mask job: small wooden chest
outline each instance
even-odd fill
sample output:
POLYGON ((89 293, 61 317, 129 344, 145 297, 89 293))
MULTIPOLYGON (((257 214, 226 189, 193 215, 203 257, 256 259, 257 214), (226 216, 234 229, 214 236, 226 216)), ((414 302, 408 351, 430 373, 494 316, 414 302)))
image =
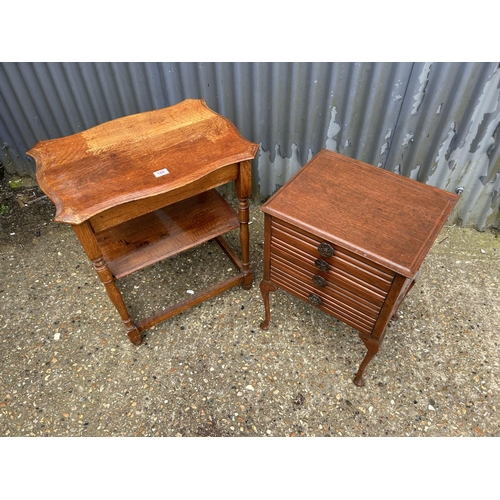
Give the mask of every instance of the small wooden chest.
POLYGON ((365 367, 379 350, 388 322, 397 316, 397 309, 414 283, 422 262, 451 212, 458 198, 455 194, 415 181, 327 150, 322 150, 262 206, 265 219, 264 274, 260 287, 265 305, 265 318, 260 327, 267 330, 270 321, 269 292, 280 288, 308 302, 356 329, 368 350, 353 381, 357 385, 364 385, 362 377, 365 367))

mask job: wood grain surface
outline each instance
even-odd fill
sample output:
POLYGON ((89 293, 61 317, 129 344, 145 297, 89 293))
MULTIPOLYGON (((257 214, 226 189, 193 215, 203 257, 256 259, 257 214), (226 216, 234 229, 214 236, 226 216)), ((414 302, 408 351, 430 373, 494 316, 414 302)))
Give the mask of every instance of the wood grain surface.
POLYGON ((272 197, 262 207, 263 211, 330 242, 337 244, 358 255, 408 277, 413 277, 432 244, 446 221, 458 199, 457 195, 407 178, 327 150, 322 150, 272 197))
POLYGON ((67 137, 38 142, 27 154, 36 160, 37 180, 41 188, 56 205, 56 221, 78 224, 110 208, 132 201, 146 198, 174 190, 197 181, 225 166, 253 159, 259 146, 244 139, 232 123, 210 109, 203 100, 189 99, 170 107, 119 118, 67 137), (161 171, 169 173, 160 176, 161 171))

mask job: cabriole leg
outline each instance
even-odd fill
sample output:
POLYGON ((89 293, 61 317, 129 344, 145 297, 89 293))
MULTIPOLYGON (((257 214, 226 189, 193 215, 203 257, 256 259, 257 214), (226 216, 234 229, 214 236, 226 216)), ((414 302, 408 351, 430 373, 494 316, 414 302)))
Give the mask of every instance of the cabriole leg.
POLYGON ((270 315, 269 292, 273 292, 277 290, 277 286, 263 279, 260 283, 260 289, 263 299, 265 310, 265 317, 264 321, 260 325, 260 329, 267 330, 269 325, 270 315))
POLYGON ((359 368, 354 380, 354 384, 357 386, 364 386, 365 384, 362 378, 363 373, 365 369, 368 364, 377 353, 379 349, 380 342, 378 340, 359 335, 361 339, 365 345, 367 347, 368 351, 363 360, 359 368))

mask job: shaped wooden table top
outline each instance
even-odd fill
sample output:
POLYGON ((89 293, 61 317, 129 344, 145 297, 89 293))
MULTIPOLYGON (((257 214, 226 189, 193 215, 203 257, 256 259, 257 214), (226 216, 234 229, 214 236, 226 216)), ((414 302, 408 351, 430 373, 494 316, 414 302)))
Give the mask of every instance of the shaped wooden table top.
POLYGON ((39 142, 26 153, 37 161, 37 182, 57 207, 55 221, 78 224, 112 207, 174 190, 198 180, 220 168, 254 158, 259 146, 244 139, 232 123, 209 108, 203 100, 189 99, 170 107, 119 118, 66 137, 39 142))

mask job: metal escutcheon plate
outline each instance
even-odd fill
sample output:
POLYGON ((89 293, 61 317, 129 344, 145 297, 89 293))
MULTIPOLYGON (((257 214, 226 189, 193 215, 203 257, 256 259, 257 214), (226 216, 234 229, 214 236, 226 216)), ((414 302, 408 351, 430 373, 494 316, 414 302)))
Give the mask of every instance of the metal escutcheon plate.
POLYGON ((319 287, 325 287, 327 282, 326 279, 319 275, 314 275, 312 278, 312 280, 313 284, 319 287))
POLYGON ((325 261, 321 259, 316 259, 315 262, 315 266, 320 270, 324 272, 328 272, 330 265, 325 261))
POLYGON ((318 251, 322 257, 332 257, 334 253, 334 251, 333 247, 329 244, 325 242, 321 242, 318 247, 318 251))
POLYGON ((311 303, 316 306, 320 306, 322 304, 322 300, 321 299, 318 295, 314 294, 310 294, 309 297, 308 297, 311 303))

